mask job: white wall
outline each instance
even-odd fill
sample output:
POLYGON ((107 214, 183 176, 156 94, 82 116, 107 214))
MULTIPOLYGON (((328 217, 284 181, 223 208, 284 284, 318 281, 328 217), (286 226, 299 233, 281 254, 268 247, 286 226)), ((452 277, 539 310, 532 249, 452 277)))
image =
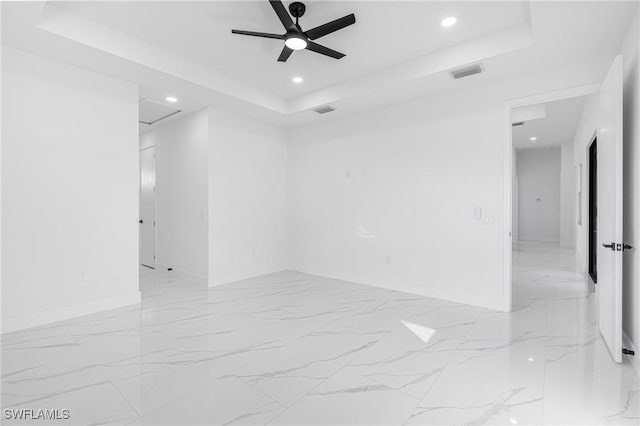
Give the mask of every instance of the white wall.
POLYGON ((555 242, 560 243, 560 189, 561 153, 559 147, 550 149, 530 149, 522 150, 517 153, 518 186, 518 222, 519 226, 518 235, 520 241, 555 242))
POLYGON ((157 263, 162 267, 171 267, 178 271, 192 275, 206 281, 208 276, 208 184, 208 152, 209 148, 208 111, 204 110, 171 121, 141 135, 140 140, 141 148, 155 145, 157 158, 156 164, 157 242, 157 263))
POLYGON ((4 332, 133 303, 139 302, 138 281, 138 91, 135 85, 3 46, 2 51, 2 152, 2 328, 4 332))
POLYGON ((536 73, 498 82, 488 82, 483 87, 438 94, 342 119, 292 129, 289 136, 289 266, 296 270, 504 310, 507 305, 503 272, 504 170, 503 107, 506 100, 602 80, 607 61, 536 73), (477 220, 474 215, 476 205, 482 207, 482 220, 477 220), (466 268, 458 267, 462 258, 466 268))
POLYGON ((209 108, 209 241, 209 285, 218 285, 259 275, 287 269, 286 231, 287 227, 287 148, 285 131, 276 126, 209 108))
POLYGON ((517 154, 517 150, 514 148, 512 148, 512 208, 511 212, 512 216, 512 241, 515 242, 519 241, 519 236, 518 231, 519 225, 518 220, 519 216, 518 207, 519 200, 518 187, 517 154))
POLYGON ((574 151, 573 140, 564 142, 561 146, 560 195, 560 246, 567 248, 575 248, 576 218, 575 210, 577 197, 576 192, 576 172, 574 158, 574 151))
MULTIPOLYGON (((637 11, 635 18, 626 37, 621 50, 624 57, 624 168, 624 241, 636 248, 625 253, 623 283, 623 329, 632 341, 636 350, 640 350, 640 201, 640 100, 639 31, 639 16, 637 11)), ((640 374, 640 356, 636 351, 636 357, 631 357, 638 374, 640 374)))

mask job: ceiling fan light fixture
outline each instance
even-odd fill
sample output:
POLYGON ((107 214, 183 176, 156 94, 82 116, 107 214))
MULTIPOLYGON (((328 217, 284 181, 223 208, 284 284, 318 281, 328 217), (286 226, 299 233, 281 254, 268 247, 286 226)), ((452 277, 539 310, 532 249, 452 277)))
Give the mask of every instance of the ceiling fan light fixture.
POLYGON ((302 50, 306 48, 307 46, 307 42, 304 38, 294 35, 295 36, 288 37, 285 41, 285 45, 289 48, 293 50, 302 50))

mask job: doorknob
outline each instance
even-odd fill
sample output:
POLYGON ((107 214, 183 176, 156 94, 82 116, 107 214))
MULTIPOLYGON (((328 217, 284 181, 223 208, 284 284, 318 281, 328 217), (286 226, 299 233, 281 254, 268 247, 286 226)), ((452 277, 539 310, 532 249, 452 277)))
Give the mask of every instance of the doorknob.
POLYGON ((603 247, 611 249, 613 251, 615 251, 615 243, 612 242, 611 244, 606 244, 602 243, 603 247))
POLYGON ((140 218, 139 223, 142 224, 143 222, 142 218, 141 220, 140 218))

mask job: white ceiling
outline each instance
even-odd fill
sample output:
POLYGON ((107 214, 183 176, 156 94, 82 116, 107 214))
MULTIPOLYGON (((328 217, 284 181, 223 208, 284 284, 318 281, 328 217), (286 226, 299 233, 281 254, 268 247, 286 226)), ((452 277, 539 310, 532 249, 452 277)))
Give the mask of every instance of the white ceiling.
POLYGON ((526 149, 545 148, 559 146, 563 143, 574 139, 576 131, 587 97, 583 96, 553 102, 545 103, 546 114, 544 118, 525 121, 523 125, 512 127, 512 134, 513 146, 517 149, 526 149), (530 140, 531 137, 537 137, 535 143, 530 140))
POLYGON ((356 14, 356 24, 317 40, 321 43, 348 55, 339 61, 307 51, 297 52, 285 63, 276 62, 283 45, 282 41, 243 36, 231 34, 231 28, 284 34, 282 25, 267 1, 211 2, 67 2, 62 9, 89 19, 203 65, 217 72, 237 78, 250 85, 286 98, 297 96, 400 62, 529 21, 529 10, 527 2, 478 2, 474 3, 398 1, 392 2, 351 1, 329 2, 308 2, 306 13, 299 21, 303 29, 309 29, 351 13, 356 14), (452 14, 458 18, 458 25, 445 29, 440 26, 440 20, 452 14), (304 76, 304 85, 295 85, 290 79, 295 75, 304 76))
POLYGON ((2 43, 139 84, 141 97, 159 100, 170 94, 180 99, 176 106, 187 112, 211 105, 285 126, 299 125, 337 117, 434 92, 479 84, 486 80, 615 55, 639 2, 590 1, 586 2, 507 1, 503 2, 413 1, 307 1, 307 11, 301 22, 302 28, 310 28, 352 12, 356 14, 357 23, 317 41, 348 55, 339 61, 306 51, 295 52, 287 63, 276 62, 282 42, 230 34, 231 28, 280 33, 280 24, 268 2, 264 1, 228 1, 178 2, 144 1, 2 2, 2 43), (477 61, 484 62, 486 73, 457 82, 449 78, 445 70, 477 61), (447 29, 440 28, 439 21, 448 14, 458 16, 457 26, 447 29), (321 116, 309 110, 330 103, 337 111, 321 116), (304 83, 295 86, 290 80, 293 75, 304 76, 304 83))

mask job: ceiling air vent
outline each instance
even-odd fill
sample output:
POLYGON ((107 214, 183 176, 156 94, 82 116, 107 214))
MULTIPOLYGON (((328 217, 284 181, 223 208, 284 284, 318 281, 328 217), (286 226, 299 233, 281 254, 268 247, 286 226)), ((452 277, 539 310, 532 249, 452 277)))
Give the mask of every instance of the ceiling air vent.
POLYGON ((181 110, 163 103, 149 99, 143 99, 139 105, 139 122, 143 124, 150 125, 179 113, 181 110))
POLYGON ((334 111, 336 109, 329 105, 324 105, 326 106, 319 107, 312 110, 319 114, 325 114, 334 111))
POLYGON ((462 78, 481 73, 485 70, 482 64, 478 63, 479 64, 475 64, 461 68, 450 70, 449 71, 450 76, 454 79, 458 79, 462 78))

